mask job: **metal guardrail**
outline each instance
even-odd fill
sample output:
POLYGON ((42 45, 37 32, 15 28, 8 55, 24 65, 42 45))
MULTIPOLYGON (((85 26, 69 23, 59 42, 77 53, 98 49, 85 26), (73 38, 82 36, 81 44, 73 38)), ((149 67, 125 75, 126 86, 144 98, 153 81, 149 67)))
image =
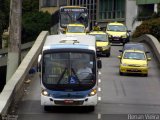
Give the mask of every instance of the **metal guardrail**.
POLYGON ((18 100, 22 95, 24 91, 21 90, 23 90, 23 86, 26 76, 27 78, 28 72, 37 59, 41 51, 45 40, 48 34, 48 31, 42 31, 36 40, 33 46, 27 54, 11 78, 4 87, 4 88, 0 95, 0 120, 1 120, 3 115, 6 115, 10 106, 13 102, 18 100))

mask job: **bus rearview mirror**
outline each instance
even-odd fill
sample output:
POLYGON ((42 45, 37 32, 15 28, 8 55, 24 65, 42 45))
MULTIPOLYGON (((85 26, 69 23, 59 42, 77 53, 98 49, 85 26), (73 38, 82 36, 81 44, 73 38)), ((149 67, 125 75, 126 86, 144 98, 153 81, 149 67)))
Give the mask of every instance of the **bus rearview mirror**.
POLYGON ((101 69, 102 67, 102 63, 100 59, 99 61, 98 59, 97 64, 98 69, 101 69))

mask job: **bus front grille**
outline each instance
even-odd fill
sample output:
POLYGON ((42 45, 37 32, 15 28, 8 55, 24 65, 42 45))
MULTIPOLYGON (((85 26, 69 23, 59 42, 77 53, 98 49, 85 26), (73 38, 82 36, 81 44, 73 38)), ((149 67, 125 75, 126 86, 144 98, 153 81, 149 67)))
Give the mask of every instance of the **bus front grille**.
POLYGON ((63 101, 54 100, 54 103, 57 105, 81 105, 85 102, 83 101, 74 101, 70 103, 65 103, 67 102, 63 101))

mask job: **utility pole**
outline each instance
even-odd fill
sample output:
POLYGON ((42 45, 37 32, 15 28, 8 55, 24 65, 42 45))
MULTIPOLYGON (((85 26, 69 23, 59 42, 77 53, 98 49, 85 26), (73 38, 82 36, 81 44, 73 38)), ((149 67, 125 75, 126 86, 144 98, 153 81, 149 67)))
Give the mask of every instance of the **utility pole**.
POLYGON ((8 52, 7 69, 7 73, 6 82, 9 81, 9 80, 12 76, 18 67, 20 63, 20 58, 21 58, 20 54, 21 50, 21 25, 22 9, 22 0, 11 0, 10 3, 10 12, 9 29, 9 37, 8 48, 8 52))

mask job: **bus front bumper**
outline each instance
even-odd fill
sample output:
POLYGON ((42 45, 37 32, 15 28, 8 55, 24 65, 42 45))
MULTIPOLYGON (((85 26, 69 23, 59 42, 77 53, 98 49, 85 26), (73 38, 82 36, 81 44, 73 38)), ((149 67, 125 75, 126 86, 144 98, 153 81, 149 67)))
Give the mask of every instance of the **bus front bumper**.
POLYGON ((78 99, 72 98, 66 98, 60 99, 54 98, 50 96, 47 96, 41 95, 41 105, 44 106, 93 106, 97 105, 97 100, 98 102, 97 98, 97 94, 93 96, 87 96, 89 97, 79 99, 78 97, 78 99))

